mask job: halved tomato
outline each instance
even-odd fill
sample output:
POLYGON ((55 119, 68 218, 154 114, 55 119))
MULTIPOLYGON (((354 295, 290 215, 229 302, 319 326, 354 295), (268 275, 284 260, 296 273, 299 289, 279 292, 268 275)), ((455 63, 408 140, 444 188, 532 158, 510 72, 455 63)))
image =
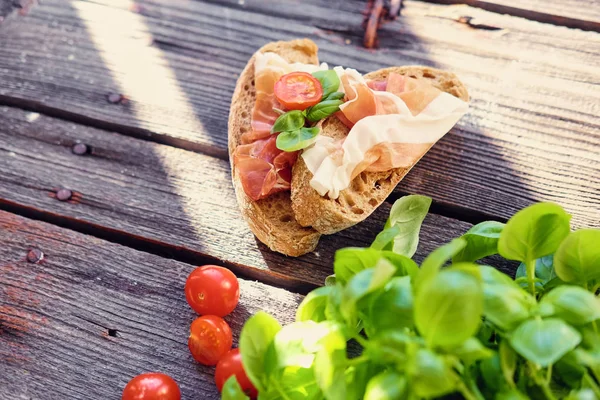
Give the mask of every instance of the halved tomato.
POLYGON ((304 72, 293 72, 282 76, 275 84, 274 88, 274 92, 277 99, 286 110, 302 110, 315 105, 320 102, 323 94, 322 84, 315 77, 308 73, 304 72))

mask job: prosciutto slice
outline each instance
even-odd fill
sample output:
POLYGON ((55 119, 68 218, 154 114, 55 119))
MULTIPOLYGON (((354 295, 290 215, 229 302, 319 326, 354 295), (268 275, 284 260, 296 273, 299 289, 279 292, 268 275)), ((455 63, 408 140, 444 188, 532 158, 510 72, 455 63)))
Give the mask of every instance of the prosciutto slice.
POLYGON ((439 90, 426 82, 393 73, 388 76, 387 80, 366 82, 355 70, 336 70, 342 81, 344 91, 349 101, 341 106, 339 119, 351 129, 346 138, 336 141, 328 137, 320 137, 313 146, 303 152, 302 156, 308 168, 314 174, 310 184, 320 194, 334 199, 339 197, 339 193, 348 187, 353 179, 363 171, 372 172, 385 171, 401 167, 410 168, 425 154, 432 145, 451 129, 467 110, 468 103, 439 90))

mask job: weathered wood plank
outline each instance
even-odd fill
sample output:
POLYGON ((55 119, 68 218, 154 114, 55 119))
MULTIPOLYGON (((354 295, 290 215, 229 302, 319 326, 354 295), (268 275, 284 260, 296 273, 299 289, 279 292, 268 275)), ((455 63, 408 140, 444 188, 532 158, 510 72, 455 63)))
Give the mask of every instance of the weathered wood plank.
POLYGON ((600 31, 600 2, 597 0, 561 0, 559 1, 537 0, 424 0, 437 3, 446 4, 466 4, 494 12, 525 18, 530 20, 586 30, 596 31, 600 31))
MULTIPOLYGON (((109 237, 120 234, 116 239, 153 251, 158 248, 172 251, 174 256, 198 263, 205 262, 206 256, 223 262, 242 275, 301 291, 323 283, 324 278, 332 272, 333 252, 342 247, 368 245, 382 228, 389 212, 389 205, 384 205, 363 224, 335 235, 323 237, 316 252, 296 259, 273 253, 257 241, 241 218, 231 183, 228 161, 75 124, 6 107, 0 107, 0 207, 22 207, 26 210, 45 213, 47 219, 82 229, 93 227, 95 236, 103 233, 109 237), (63 202, 57 200, 55 193, 60 187, 74 191, 73 199, 63 202), (72 153, 72 146, 78 142, 88 145, 91 153, 82 156, 72 153)), ((466 231, 470 224, 432 214, 426 220, 422 232, 422 240, 416 259, 421 260, 429 251, 466 231)))
MULTIPOLYGON (((2 247, 0 254, 0 399, 117 399, 128 380, 141 372, 156 371, 168 373, 179 383, 184 398, 219 399, 214 382, 213 369, 194 363, 186 344, 190 324, 196 316, 186 303, 183 288, 187 275, 194 269, 192 265, 166 259, 47 224, 30 220, 0 211, 0 240, 2 247), (32 249, 42 250, 44 257, 39 263, 27 262, 27 254, 32 249)), ((236 342, 242 325, 251 314, 259 310, 266 310, 283 323, 292 322, 294 311, 302 296, 256 282, 240 280, 241 301, 234 312, 226 318, 232 328, 236 342)))
POLYGON ((600 35, 504 16, 469 7, 440 6, 408 1, 400 21, 385 25, 380 34, 380 51, 369 51, 352 44, 362 41, 362 2, 279 2, 275 9, 260 1, 219 1, 219 6, 202 2, 147 2, 130 9, 126 3, 106 0, 102 3, 48 1, 34 9, 30 16, 6 23, 0 30, 0 102, 41 109, 48 112, 130 134, 225 157, 227 112, 236 76, 254 50, 266 41, 304 36, 315 38, 321 48, 321 58, 333 64, 351 65, 365 71, 395 64, 427 64, 456 71, 469 87, 473 99, 471 111, 448 136, 433 149, 400 185, 399 192, 423 193, 434 197, 439 203, 505 219, 536 199, 561 202, 573 215, 574 226, 597 226, 600 197, 597 148, 600 143, 598 110, 600 74, 594 64, 600 50, 600 35), (458 15, 469 15, 506 30, 500 31, 479 31, 453 21, 458 15), (107 93, 124 93, 130 99, 117 105, 107 102, 107 93))

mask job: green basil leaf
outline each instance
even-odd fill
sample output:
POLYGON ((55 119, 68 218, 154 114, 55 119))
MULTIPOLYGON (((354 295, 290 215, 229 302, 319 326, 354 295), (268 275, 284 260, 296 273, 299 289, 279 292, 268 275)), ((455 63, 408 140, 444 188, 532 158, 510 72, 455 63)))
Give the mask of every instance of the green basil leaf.
POLYGON ((491 357, 483 360, 480 364, 480 374, 484 383, 484 387, 489 390, 493 392, 498 392, 504 387, 506 387, 506 383, 504 382, 499 355, 496 353, 491 357))
POLYGON ((484 313, 485 318, 501 329, 509 332, 524 320, 530 317, 536 304, 535 298, 530 294, 521 288, 505 274, 489 266, 481 266, 480 269, 483 281, 484 305, 484 313))
POLYGON ((479 273, 478 265, 463 263, 441 271, 431 279, 425 282, 416 294, 414 306, 415 312, 415 323, 419 331, 429 346, 436 346, 447 347, 459 345, 475 334, 480 326, 483 309, 483 287, 479 273))
POLYGON ((275 375, 271 376, 267 388, 259 393, 259 399, 283 399, 306 400, 322 399, 322 394, 316 382, 314 368, 287 367, 281 370, 275 375))
POLYGON ((224 383, 221 394, 221 400, 251 400, 242 390, 234 374, 224 383))
MULTIPOLYGON (((554 269, 554 255, 548 255, 543 257, 536 259, 535 268, 535 276, 541 280, 543 284, 547 283, 547 282, 556 277, 554 269)), ((526 271, 526 267, 525 263, 521 263, 518 268, 516 272, 515 279, 522 277, 527 277, 526 271)))
POLYGON ((565 397, 565 400, 597 400, 598 398, 595 393, 594 390, 588 388, 584 388, 586 389, 575 390, 570 393, 569 393, 568 397, 565 397))
POLYGON ((267 380, 264 370, 264 362, 267 349, 273 341, 276 334, 281 330, 281 326, 277 320, 265 312, 259 311, 247 320, 243 327, 240 335, 239 344, 242 360, 245 370, 249 378, 257 389, 260 390, 264 388, 267 380))
POLYGON ((495 399, 496 400, 530 400, 530 397, 529 397, 525 395, 517 389, 513 388, 514 389, 509 389, 501 391, 500 393, 496 394, 495 399))
POLYGON ((410 380, 414 393, 420 397, 430 398, 444 395, 454 391, 456 389, 459 379, 450 364, 445 362, 444 358, 440 356, 428 349, 421 349, 417 351, 414 363, 414 369, 415 373, 410 380))
POLYGON ((335 286, 337 282, 337 280, 335 274, 334 274, 327 276, 325 280, 325 286, 335 286))
POLYGON ((443 265, 466 246, 466 240, 461 238, 457 238, 446 244, 440 247, 439 247, 428 255, 423 262, 420 270, 414 281, 414 287, 417 292, 419 291, 421 286, 436 275, 443 265))
POLYGON ((305 148, 311 145, 316 139, 320 131, 318 127, 307 128, 305 127, 295 130, 282 132, 277 136, 276 145, 278 149, 288 152, 294 152, 305 148))
POLYGON ((551 307, 555 316, 573 325, 584 325, 600 318, 600 300, 594 294, 576 286, 559 286, 542 297, 540 304, 540 308, 547 305, 551 307))
POLYGON ((370 379, 367 385, 366 391, 364 396, 364 400, 400 400, 405 398, 408 390, 406 378, 397 372, 393 371, 385 371, 370 379))
POLYGON ((396 225, 392 227, 386 228, 377 235, 370 247, 377 250, 382 250, 389 244, 393 241, 396 236, 400 234, 401 229, 399 225, 396 225))
POLYGON ((337 73, 333 70, 322 70, 311 73, 321 84, 323 90, 323 94, 322 99, 327 98, 331 94, 337 91, 340 85, 340 81, 337 73))
POLYGON ((325 396, 329 400, 344 400, 347 398, 346 394, 347 388, 345 375, 347 363, 346 350, 346 339, 340 332, 335 329, 322 340, 322 348, 317 352, 315 360, 315 375, 317 383, 325 396))
POLYGON ((363 399, 369 379, 380 371, 380 367, 368 362, 357 364, 346 369, 346 389, 347 399, 363 399))
POLYGON ((417 336, 406 334, 399 330, 386 330, 381 332, 377 332, 375 336, 369 337, 367 344, 369 345, 365 348, 364 352, 373 362, 384 365, 389 364, 405 365, 408 361, 408 347, 414 347, 423 346, 424 342, 422 338, 417 336))
POLYGON ((518 212, 508 221, 501 234, 498 244, 498 251, 505 259, 529 262, 557 251, 560 244, 569 233, 570 229, 569 223, 571 216, 565 212, 563 208, 553 203, 537 203, 518 212))
POLYGON ((395 273, 396 269, 390 262, 383 258, 380 258, 375 267, 361 271, 351 278, 342 293, 342 301, 340 311, 350 326, 358 324, 358 317, 357 302, 367 295, 383 287, 395 273))
POLYGON ((554 266, 557 276, 565 282, 571 282, 586 283, 590 281, 600 279, 600 230, 596 229, 582 229, 572 233, 562 242, 555 255, 554 260, 554 266))
POLYGON ((514 386, 514 376, 516 371, 517 365, 517 355, 515 351, 511 348, 509 342, 506 340, 501 340, 498 351, 500 363, 503 375, 506 381, 510 386, 514 386))
POLYGON ((477 361, 492 357, 494 354, 494 352, 481 344, 479 340, 473 337, 472 337, 457 346, 451 348, 446 351, 457 356, 458 358, 462 360, 465 365, 470 365, 477 361))
POLYGON ((339 106, 345 103, 341 100, 324 100, 309 109, 306 114, 306 118, 311 122, 316 122, 320 120, 324 119, 328 117, 339 110, 339 106))
POLYGON ((366 248, 343 248, 335 252, 334 259, 334 270, 337 282, 345 285, 354 275, 363 270, 374 267, 379 259, 381 258, 381 252, 374 249, 366 248))
POLYGON ((519 326, 510 336, 510 344, 520 355, 542 367, 546 367, 554 363, 567 353, 572 350, 580 343, 582 338, 580 333, 562 320, 554 318, 544 320, 540 319, 534 319, 526 321, 519 326))
POLYGON ((325 97, 323 97, 323 100, 340 100, 344 98, 345 97, 345 93, 343 92, 334 92, 325 97))
POLYGON ((462 236, 466 241, 468 245, 452 258, 453 262, 458 262, 463 261, 472 262, 493 254, 497 254, 498 250, 498 241, 501 233, 504 227, 504 224, 496 221, 488 221, 477 224, 470 229, 462 236))
POLYGON ((571 351, 561 358, 553 367, 554 372, 553 377, 560 380, 563 383, 573 388, 578 386, 580 384, 581 380, 586 372, 585 366, 581 363, 576 354, 575 351, 571 351))
POLYGON ((305 118, 302 111, 297 110, 293 110, 283 114, 278 117, 273 126, 270 133, 274 133, 297 130, 303 127, 305 123, 305 118))
POLYGON ((377 332, 381 332, 388 329, 409 328, 413 328, 414 324, 413 311, 413 298, 412 294, 411 281, 408 275, 403 277, 394 277, 386 284, 382 292, 377 294, 367 314, 363 320, 366 332, 369 337, 373 336, 377 332))
POLYGON ((432 199, 426 196, 416 195, 409 195, 396 200, 390 211, 390 215, 386 223, 386 230, 392 229, 398 227, 399 231, 393 239, 393 243, 385 250, 392 250, 397 253, 411 258, 417 250, 421 225, 429 210, 432 199))
POLYGON ((304 299, 299 306, 296 313, 296 321, 306 321, 311 320, 317 322, 325 321, 327 318, 325 314, 325 310, 328 302, 328 297, 333 290, 331 286, 324 286, 316 289, 310 292, 304 299))
POLYGON ((397 270, 394 276, 410 276, 413 280, 419 272, 419 267, 414 261, 407 257, 392 251, 382 251, 381 255, 395 266, 397 270))

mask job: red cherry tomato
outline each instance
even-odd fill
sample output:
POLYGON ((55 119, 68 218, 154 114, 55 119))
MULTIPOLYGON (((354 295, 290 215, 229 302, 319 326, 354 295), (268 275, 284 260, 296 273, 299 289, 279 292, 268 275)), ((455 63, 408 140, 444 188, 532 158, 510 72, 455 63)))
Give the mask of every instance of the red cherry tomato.
POLYGON ((223 317, 232 312, 238 304, 239 298, 239 284, 235 275, 229 270, 225 268, 213 265, 207 265, 196 269, 188 276, 185 286, 185 292, 187 301, 191 308, 201 315, 214 315, 223 317))
POLYGON ((229 325, 220 317, 212 315, 208 315, 197 318, 191 325, 188 343, 190 351, 195 360, 202 364, 211 366, 216 365, 221 358, 231 349, 232 343, 232 334, 229 325))
POLYGON ((256 398, 258 394, 257 390, 247 376, 243 367, 241 356, 239 349, 233 349, 221 358, 216 367, 215 376, 215 383, 220 393, 226 381, 234 374, 241 388, 246 394, 252 398, 256 398))
POLYGON ((277 99, 283 107, 289 110, 302 110, 315 105, 320 102, 323 94, 323 90, 320 82, 310 74, 305 72, 293 72, 282 76, 275 84, 274 92, 277 99))
POLYGON ((181 400, 181 392, 176 382, 168 375, 160 373, 144 373, 133 378, 125 387, 122 396, 122 400, 181 400))

